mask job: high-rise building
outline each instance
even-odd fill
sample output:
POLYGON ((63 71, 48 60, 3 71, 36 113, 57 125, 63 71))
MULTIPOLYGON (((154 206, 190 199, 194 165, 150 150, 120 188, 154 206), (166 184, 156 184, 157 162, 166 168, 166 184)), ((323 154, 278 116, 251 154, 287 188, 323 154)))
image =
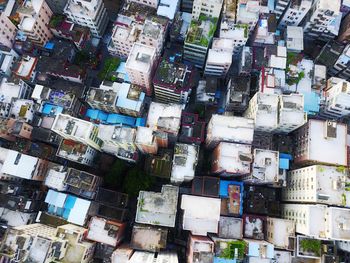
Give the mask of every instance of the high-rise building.
POLYGON ((296 204, 282 204, 282 217, 288 219, 293 220, 296 225, 296 232, 312 237, 316 238, 338 240, 350 240, 350 235, 346 223, 350 215, 350 209, 335 207, 327 207, 326 205, 296 204))
POLYGON ((282 200, 289 202, 324 204, 337 206, 350 207, 350 193, 345 186, 349 183, 348 171, 345 167, 340 167, 320 165, 313 165, 310 166, 290 171, 287 180, 287 187, 283 189, 282 196, 282 200))
POLYGON ((18 16, 18 28, 24 35, 28 39, 35 43, 40 45, 44 45, 51 37, 52 39, 52 34, 48 26, 53 13, 47 4, 45 0, 41 0, 35 1, 26 0, 16 9, 18 16))
POLYGON ((153 82, 155 97, 157 101, 165 103, 176 103, 186 105, 189 99, 189 95, 190 95, 195 84, 194 81, 194 69, 190 66, 183 64, 179 59, 172 56, 167 56, 165 54, 158 66, 153 79, 153 82))
POLYGON ((294 134, 295 143, 294 160, 295 164, 303 164, 314 163, 347 166, 347 151, 346 147, 347 143, 347 126, 346 124, 329 121, 325 121, 313 119, 309 119, 306 124, 298 129, 294 134))
POLYGON ((278 0, 276 6, 276 15, 279 20, 280 18, 278 27, 282 29, 286 28, 288 26, 296 26, 300 25, 303 19, 309 11, 311 7, 312 3, 312 0, 278 0), (285 9, 282 11, 283 7, 285 9))
POLYGON ((210 75, 219 77, 223 77, 226 75, 230 68, 232 61, 232 51, 224 51, 221 49, 215 48, 211 48, 213 49, 209 49, 208 54, 206 61, 205 69, 204 74, 206 75, 210 75))
POLYGON ((276 19, 279 20, 279 19, 282 15, 286 9, 289 5, 290 0, 276 0, 275 3, 274 12, 276 15, 276 19))
POLYGON ((52 125, 52 130, 66 139, 70 139, 90 146, 96 149, 96 150, 100 150, 102 144, 102 140, 98 136, 98 126, 88 121, 76 118, 69 115, 63 114, 57 114, 55 119, 52 125))
POLYGON ((141 86, 146 94, 150 96, 153 92, 152 85, 152 80, 153 74, 155 70, 156 64, 156 48, 144 45, 139 43, 135 43, 132 48, 130 52, 129 56, 126 62, 126 66, 125 67, 130 79, 132 84, 135 84, 141 86))
POLYGON ((268 94, 259 92, 254 95, 254 97, 250 100, 248 108, 245 113, 244 116, 248 118, 254 119, 255 125, 255 130, 258 131, 271 132, 278 128, 278 106, 279 96, 275 94, 268 94))
POLYGON ((315 0, 313 3, 309 13, 305 20, 304 29, 305 38, 326 41, 333 38, 337 36, 339 31, 342 14, 340 11, 341 0, 327 1, 329 0, 315 0))
POLYGON ((51 262, 56 261, 76 263, 87 263, 91 261, 95 247, 94 243, 83 240, 83 237, 86 232, 85 228, 71 224, 67 224, 59 226, 56 228, 37 223, 37 224, 24 225, 8 229, 4 242, 1 248, 3 257, 2 259, 9 260, 16 258, 17 262, 51 262))
POLYGON ((267 220, 267 241, 273 244, 276 248, 285 250, 294 251, 295 245, 295 223, 291 220, 284 219, 278 218, 268 217, 267 220))
POLYGON ((82 26, 85 26, 89 28, 93 36, 101 38, 103 35, 108 23, 108 17, 106 9, 104 5, 103 0, 68 0, 68 2, 64 9, 64 12, 71 21, 82 26))
POLYGON ((255 131, 281 133, 288 133, 302 126, 306 121, 306 116, 304 112, 304 104, 303 95, 301 94, 280 95, 259 92, 254 95, 254 97, 250 100, 248 108, 245 113, 245 117, 255 119, 255 131))

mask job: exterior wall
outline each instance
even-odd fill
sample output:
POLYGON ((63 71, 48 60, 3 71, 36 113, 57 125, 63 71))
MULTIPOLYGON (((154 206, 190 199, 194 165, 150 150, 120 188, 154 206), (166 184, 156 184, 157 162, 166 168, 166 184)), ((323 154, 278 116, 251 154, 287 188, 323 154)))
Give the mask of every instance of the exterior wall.
MULTIPOLYGON (((210 60, 210 56, 211 50, 209 50, 209 54, 206 61, 205 70, 204 74, 207 75, 211 75, 221 77, 221 76, 225 76, 229 69, 230 69, 231 63, 230 59, 226 60, 225 62, 224 60, 219 63, 216 61, 212 61, 210 60)), ((232 53, 226 52, 225 53, 229 59, 231 55, 232 57, 232 53)))
POLYGON ((11 48, 15 38, 17 29, 16 27, 5 14, 3 11, 1 14, 0 12, 0 44, 1 44, 9 48, 11 48))
POLYGON ((59 14, 63 13, 64 9, 65 6, 68 0, 45 0, 50 8, 55 14, 59 14))
POLYGON ((350 80, 350 44, 348 44, 339 56, 337 60, 331 68, 330 68, 328 73, 332 76, 336 76, 343 79, 348 80, 350 80))
POLYGON ((350 12, 343 20, 341 24, 341 27, 338 36, 338 41, 343 43, 345 44, 350 42, 350 12))
POLYGON ((129 0, 129 2, 133 2, 146 5, 154 8, 157 8, 159 3, 159 0, 129 0))
POLYGON ((192 13, 193 5, 194 0, 181 0, 181 11, 183 12, 192 13))
POLYGON ((295 234, 295 224, 293 221, 279 218, 274 218, 268 217, 267 220, 267 241, 271 243, 277 248, 293 251, 294 250, 295 234))
POLYGON ((156 99, 158 102, 167 103, 173 103, 186 104, 188 99, 189 93, 190 92, 182 92, 178 93, 174 92, 174 90, 166 88, 166 87, 158 85, 154 85, 154 90, 156 99))
POLYGON ((290 0, 277 0, 275 3, 275 7, 274 12, 276 15, 276 19, 278 20, 289 5, 290 0))
POLYGON ((184 60, 192 63, 196 65, 195 66, 199 68, 203 68, 205 64, 206 54, 207 56, 208 47, 201 46, 185 42, 184 49, 184 56, 183 58, 184 60))

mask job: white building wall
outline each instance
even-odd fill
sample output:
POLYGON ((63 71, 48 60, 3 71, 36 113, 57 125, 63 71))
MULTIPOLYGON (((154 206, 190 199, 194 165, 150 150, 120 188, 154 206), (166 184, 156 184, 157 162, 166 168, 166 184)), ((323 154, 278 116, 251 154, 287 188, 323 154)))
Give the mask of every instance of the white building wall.
POLYGON ((214 17, 218 18, 220 16, 223 0, 195 0, 193 1, 192 18, 194 19, 198 19, 201 13, 209 17, 214 17))

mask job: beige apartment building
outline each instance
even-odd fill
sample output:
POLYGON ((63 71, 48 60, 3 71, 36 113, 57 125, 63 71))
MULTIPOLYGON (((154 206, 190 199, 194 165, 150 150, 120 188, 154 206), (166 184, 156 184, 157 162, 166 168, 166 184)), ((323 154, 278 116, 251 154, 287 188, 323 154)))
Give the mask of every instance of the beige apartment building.
POLYGON ((149 96, 153 93, 152 85, 152 79, 155 68, 156 62, 156 48, 148 46, 139 43, 135 43, 132 48, 129 55, 128 59, 126 62, 126 70, 132 83, 143 87, 145 93, 149 96))
POLYGON ((53 35, 48 26, 53 13, 45 1, 46 0, 38 0, 34 1, 26 0, 17 8, 17 12, 16 17, 18 24, 18 28, 24 35, 27 39, 37 44, 42 45, 52 38, 53 35))
POLYGON ((137 42, 151 47, 155 47, 157 55, 161 55, 160 54, 163 48, 165 35, 168 23, 168 20, 164 18, 154 16, 148 18, 144 21, 137 21, 133 18, 122 15, 119 15, 115 24, 113 31, 111 40, 108 46, 108 49, 111 54, 119 56, 125 58, 127 58, 132 48, 133 44, 137 42))
POLYGON ((0 13, 0 44, 5 46, 9 48, 12 48, 12 44, 15 38, 17 29, 13 23, 10 20, 6 13, 6 9, 4 12, 0 13))
POLYGON ((89 28, 91 32, 94 37, 102 37, 103 34, 107 26, 108 22, 108 17, 106 9, 102 0, 69 0, 67 4, 64 9, 64 12, 67 16, 69 20, 75 23, 89 28))

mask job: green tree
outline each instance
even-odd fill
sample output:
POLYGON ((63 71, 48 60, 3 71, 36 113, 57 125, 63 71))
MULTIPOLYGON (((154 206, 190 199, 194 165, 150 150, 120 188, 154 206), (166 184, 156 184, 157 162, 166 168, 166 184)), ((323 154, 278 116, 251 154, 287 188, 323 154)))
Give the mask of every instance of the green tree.
POLYGON ((119 159, 117 159, 114 163, 110 170, 106 175, 104 178, 105 185, 110 188, 116 188, 118 189, 122 187, 125 175, 126 175, 128 168, 125 162, 119 159))
POLYGON ((98 74, 98 78, 102 81, 106 79, 109 80, 110 76, 109 76, 111 72, 115 71, 118 67, 120 63, 120 59, 116 57, 112 57, 105 60, 104 65, 102 69, 98 74))
POLYGON ((128 171, 128 172, 125 178, 124 179, 123 188, 123 192, 135 197, 138 196, 140 190, 148 190, 153 184, 155 180, 154 177, 147 175, 138 167, 135 167, 128 171))

